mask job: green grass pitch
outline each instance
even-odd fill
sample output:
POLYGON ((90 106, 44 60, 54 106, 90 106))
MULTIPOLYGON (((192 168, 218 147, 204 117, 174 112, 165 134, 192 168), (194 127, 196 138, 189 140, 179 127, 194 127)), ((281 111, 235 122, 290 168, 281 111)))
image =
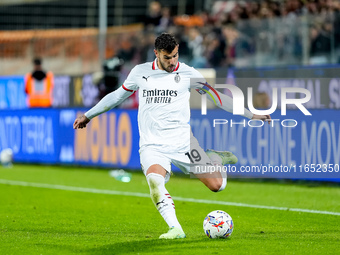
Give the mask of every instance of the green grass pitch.
POLYGON ((134 172, 130 183, 122 183, 109 176, 108 170, 73 167, 15 165, 12 169, 0 168, 0 255, 23 254, 198 254, 339 254, 340 234, 340 187, 321 185, 314 187, 290 183, 229 181, 226 189, 219 193, 213 193, 197 180, 177 175, 172 176, 167 188, 172 197, 185 198, 179 201, 174 199, 178 218, 187 235, 187 239, 175 240, 158 240, 159 235, 167 231, 167 226, 148 197, 149 189, 144 176, 139 172, 134 172), (202 227, 203 220, 207 213, 217 209, 226 211, 233 217, 235 227, 233 233, 229 239, 210 239, 205 236, 202 227), (276 210, 277 207, 297 208, 338 213, 334 215, 286 210, 276 210), (244 204, 246 206, 214 204, 214 201, 225 201, 244 204), (106 194, 102 191, 133 192, 125 195, 106 194), (250 207, 252 205, 273 206, 273 209, 250 207), (200 204, 197 199, 210 200, 200 204), (8 184, 5 180, 16 181, 8 184), (189 202, 186 198, 194 199, 189 202))

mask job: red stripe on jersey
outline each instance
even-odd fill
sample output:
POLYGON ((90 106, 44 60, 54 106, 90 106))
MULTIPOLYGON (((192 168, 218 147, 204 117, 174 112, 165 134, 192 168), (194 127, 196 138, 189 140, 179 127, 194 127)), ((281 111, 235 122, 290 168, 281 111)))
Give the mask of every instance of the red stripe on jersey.
POLYGON ((179 63, 178 61, 176 68, 175 67, 174 71, 177 71, 179 67, 179 63))
POLYGON ((122 87, 123 89, 130 92, 134 92, 134 90, 127 89, 124 85, 123 83, 122 87))
POLYGON ((157 60, 155 60, 152 65, 152 69, 155 70, 155 61, 157 60))

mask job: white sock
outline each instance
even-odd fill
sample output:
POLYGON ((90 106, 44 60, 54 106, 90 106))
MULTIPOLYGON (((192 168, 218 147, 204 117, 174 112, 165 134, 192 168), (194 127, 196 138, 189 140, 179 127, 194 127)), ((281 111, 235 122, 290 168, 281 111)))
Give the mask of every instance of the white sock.
POLYGON ((219 192, 225 189, 225 188, 227 184, 227 178, 226 174, 222 172, 221 175, 222 173, 222 184, 218 191, 219 192))
POLYGON ((151 198, 157 209, 164 219, 170 228, 171 227, 176 227, 182 229, 182 228, 178 221, 176 216, 174 203, 171 197, 165 187, 165 180, 163 176, 159 174, 153 173, 151 173, 146 176, 146 178, 150 188, 150 192, 151 198))

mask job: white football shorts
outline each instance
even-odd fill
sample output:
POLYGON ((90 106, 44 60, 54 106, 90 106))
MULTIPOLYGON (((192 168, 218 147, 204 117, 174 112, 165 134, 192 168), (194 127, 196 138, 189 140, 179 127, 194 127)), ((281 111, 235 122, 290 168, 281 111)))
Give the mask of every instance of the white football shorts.
POLYGON ((187 174, 196 172, 194 167, 204 165, 213 165, 210 159, 205 152, 199 145, 197 139, 192 136, 191 139, 191 145, 187 152, 183 153, 168 153, 160 150, 155 146, 145 146, 140 149, 140 160, 142 169, 145 175, 150 166, 157 164, 163 167, 167 172, 165 179, 165 183, 170 179, 171 169, 171 163, 180 169, 183 173, 187 174))

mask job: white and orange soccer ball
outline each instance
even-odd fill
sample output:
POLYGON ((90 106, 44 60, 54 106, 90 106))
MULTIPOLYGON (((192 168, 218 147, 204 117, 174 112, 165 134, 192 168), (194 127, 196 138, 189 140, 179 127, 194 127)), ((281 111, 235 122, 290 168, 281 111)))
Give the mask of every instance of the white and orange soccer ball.
POLYGON ((232 234, 234 226, 233 221, 230 215, 227 213, 223 211, 219 210, 215 210, 215 211, 210 212, 205 218, 203 222, 203 228, 206 235, 210 238, 226 238, 232 234))

